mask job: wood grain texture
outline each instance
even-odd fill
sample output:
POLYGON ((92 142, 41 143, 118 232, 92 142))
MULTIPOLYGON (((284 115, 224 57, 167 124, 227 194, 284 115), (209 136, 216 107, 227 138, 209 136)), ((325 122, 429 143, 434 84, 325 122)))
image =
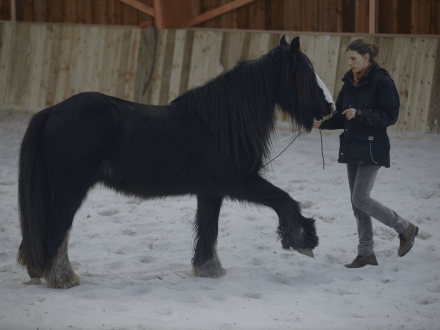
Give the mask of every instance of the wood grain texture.
POLYGON ((185 47, 187 30, 177 30, 175 36, 174 48, 173 52, 171 70, 169 89, 167 102, 170 102, 178 96, 180 91, 180 84, 182 73, 183 67, 183 63, 185 47))
MULTIPOLYGON (((257 58, 277 46, 283 33, 247 33, 243 31, 173 30, 159 30, 158 51, 151 84, 143 97, 141 93, 151 68, 154 44, 154 30, 119 27, 60 25, 0 22, 0 85, 6 88, 0 88, 0 108, 24 109, 31 112, 57 103, 77 93, 85 91, 97 91, 125 99, 150 104, 165 104, 190 88, 200 86, 223 71, 231 69, 240 58, 257 58)), ((397 123, 390 129, 417 132, 438 131, 438 113, 433 107, 439 107, 440 93, 439 82, 438 38, 389 37, 375 36, 372 40, 380 45, 380 51, 376 61, 389 72, 395 82, 401 102, 401 110, 397 123)), ((317 72, 336 99, 342 85, 341 79, 347 71, 346 47, 351 41, 364 35, 343 36, 316 34, 302 34, 300 38, 300 47, 309 57, 317 72)), ((290 42, 297 33, 288 33, 285 38, 290 42)))
POLYGON ((422 39, 425 43, 424 51, 420 55, 423 60, 423 64, 421 72, 421 78, 419 82, 420 85, 416 113, 414 123, 410 131, 425 133, 427 125, 429 111, 430 97, 432 91, 433 73, 433 69, 435 65, 435 57, 437 50, 438 43, 438 39, 422 39))
POLYGON ((320 30, 319 29, 318 22, 319 5, 319 1, 317 0, 310 0, 306 1, 302 1, 301 4, 301 31, 307 31, 311 32, 320 30))
POLYGON ((188 89, 190 89, 204 84, 208 80, 216 76, 220 73, 220 50, 222 42, 222 32, 207 31, 205 32, 195 32, 190 69, 190 74, 188 84, 188 89))
POLYGON ((145 91, 144 95, 142 95, 146 83, 152 69, 153 62, 154 48, 154 32, 152 28, 143 28, 140 33, 140 42, 138 54, 138 61, 136 73, 135 84, 135 92, 134 101, 141 103, 148 103, 151 93, 151 82, 145 91))
POLYGON ((430 97, 429 110, 427 122, 425 131, 428 133, 440 133, 440 55, 440 43, 437 39, 437 50, 433 56, 434 65, 431 91, 430 97))

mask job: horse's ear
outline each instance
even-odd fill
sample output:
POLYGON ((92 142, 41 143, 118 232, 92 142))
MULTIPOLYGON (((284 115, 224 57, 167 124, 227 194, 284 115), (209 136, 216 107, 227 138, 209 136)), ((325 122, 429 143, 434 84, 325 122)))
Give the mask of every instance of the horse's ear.
POLYGON ((289 43, 286 42, 285 35, 283 35, 280 41, 280 45, 284 45, 289 43))
POLYGON ((299 42, 299 37, 295 37, 292 41, 290 45, 290 49, 291 53, 298 52, 299 50, 300 43, 299 42))

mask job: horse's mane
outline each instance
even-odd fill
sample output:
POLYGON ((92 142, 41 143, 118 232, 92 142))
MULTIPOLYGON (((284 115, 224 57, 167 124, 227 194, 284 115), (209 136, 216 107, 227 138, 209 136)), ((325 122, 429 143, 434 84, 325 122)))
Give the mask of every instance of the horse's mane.
MULTIPOLYGON (((188 109, 191 113, 200 115, 211 130, 225 155, 234 155, 238 162, 244 156, 251 161, 251 167, 260 167, 262 158, 268 158, 270 151, 270 141, 273 136, 275 121, 275 105, 277 104, 281 111, 288 113, 292 116, 292 109, 299 114, 305 107, 306 102, 310 95, 311 86, 316 85, 316 79, 311 79, 310 70, 313 66, 305 55, 299 52, 295 58, 291 57, 288 46, 278 46, 267 54, 258 59, 246 61, 242 60, 232 69, 221 74, 199 87, 194 88, 184 93, 171 102, 170 104, 187 103, 188 109)), ((301 126, 299 121, 294 122, 292 117, 292 125, 301 126)))

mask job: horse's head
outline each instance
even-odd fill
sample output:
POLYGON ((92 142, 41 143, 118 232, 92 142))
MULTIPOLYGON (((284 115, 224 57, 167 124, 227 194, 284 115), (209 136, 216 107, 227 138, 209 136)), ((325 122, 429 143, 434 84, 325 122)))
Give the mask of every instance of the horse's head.
POLYGON ((286 86, 280 88, 279 105, 283 112, 288 113, 292 118, 297 126, 310 131, 315 121, 322 121, 330 117, 332 112, 336 109, 331 95, 328 89, 319 77, 315 72, 312 64, 306 55, 300 50, 299 37, 294 38, 290 45, 286 42, 284 35, 280 41, 279 47, 283 49, 282 53, 289 58, 283 66, 283 77, 282 81, 286 83, 286 86))

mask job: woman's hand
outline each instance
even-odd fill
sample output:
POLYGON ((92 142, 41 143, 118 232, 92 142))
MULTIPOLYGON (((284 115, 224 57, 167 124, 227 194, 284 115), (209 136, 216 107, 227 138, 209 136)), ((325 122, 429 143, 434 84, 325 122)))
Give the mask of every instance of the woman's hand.
POLYGON ((313 126, 312 127, 312 128, 319 129, 321 124, 321 122, 314 122, 313 126))
POLYGON ((349 109, 348 109, 342 112, 342 115, 346 114, 346 118, 349 120, 350 120, 355 117, 356 113, 356 109, 351 108, 349 109))

